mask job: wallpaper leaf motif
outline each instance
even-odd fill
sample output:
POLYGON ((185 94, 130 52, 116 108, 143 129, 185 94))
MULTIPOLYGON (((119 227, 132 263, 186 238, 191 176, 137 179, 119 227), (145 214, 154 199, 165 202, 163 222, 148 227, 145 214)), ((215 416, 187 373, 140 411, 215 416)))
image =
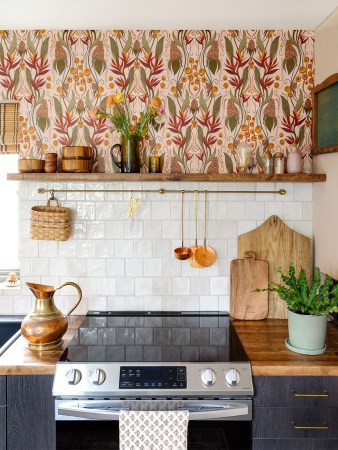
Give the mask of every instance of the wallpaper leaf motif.
POLYGON ((296 143, 301 147, 305 171, 311 171, 311 127, 312 115, 311 92, 314 80, 314 35, 313 31, 293 30, 286 31, 272 30, 259 31, 227 30, 222 31, 204 30, 105 30, 51 30, 11 31, 2 30, 0 34, 0 99, 20 101, 20 132, 22 157, 42 157, 48 151, 61 152, 62 145, 89 145, 93 147, 98 171, 113 171, 108 149, 121 138, 117 133, 110 134, 102 120, 94 122, 88 112, 92 107, 105 107, 107 96, 118 91, 124 92, 131 115, 140 113, 151 98, 158 95, 164 102, 168 118, 165 124, 150 129, 144 139, 141 155, 146 171, 149 154, 164 155, 164 172, 236 172, 236 142, 249 141, 256 164, 253 171, 261 171, 262 157, 268 148, 272 153, 280 151, 286 155, 291 144, 296 143))

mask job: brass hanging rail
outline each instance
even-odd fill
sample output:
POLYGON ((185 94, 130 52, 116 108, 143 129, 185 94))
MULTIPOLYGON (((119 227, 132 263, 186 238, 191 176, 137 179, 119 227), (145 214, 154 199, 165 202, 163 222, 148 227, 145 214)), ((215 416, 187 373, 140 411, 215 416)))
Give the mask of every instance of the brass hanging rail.
POLYGON ((250 194, 254 193, 259 194, 273 194, 286 195, 286 189, 272 190, 268 190, 264 191, 260 190, 255 191, 251 190, 242 190, 238 191, 224 190, 203 190, 181 189, 177 189, 175 190, 159 188, 161 189, 106 189, 102 190, 98 189, 97 190, 89 189, 52 189, 38 188, 37 192, 41 194, 48 193, 52 195, 56 192, 94 192, 127 193, 157 193, 161 194, 170 193, 204 193, 206 192, 212 194, 250 194))

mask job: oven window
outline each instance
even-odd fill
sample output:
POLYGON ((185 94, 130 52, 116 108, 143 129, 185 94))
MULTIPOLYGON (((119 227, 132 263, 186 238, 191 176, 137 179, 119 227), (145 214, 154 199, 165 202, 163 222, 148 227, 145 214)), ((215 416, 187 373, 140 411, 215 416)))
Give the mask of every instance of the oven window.
MULTIPOLYGON (((188 431, 188 450, 251 450, 251 421, 190 421, 188 431)), ((118 422, 114 421, 57 421, 57 450, 106 450, 119 449, 119 437, 118 422)))

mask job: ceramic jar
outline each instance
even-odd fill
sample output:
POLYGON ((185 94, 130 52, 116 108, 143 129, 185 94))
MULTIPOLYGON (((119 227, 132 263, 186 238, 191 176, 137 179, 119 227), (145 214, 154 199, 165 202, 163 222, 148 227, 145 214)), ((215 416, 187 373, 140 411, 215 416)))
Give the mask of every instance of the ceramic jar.
POLYGON ((303 168, 302 165, 302 158, 301 154, 297 148, 296 145, 292 145, 287 157, 287 162, 286 167, 287 173, 292 174, 297 174, 302 173, 303 168))

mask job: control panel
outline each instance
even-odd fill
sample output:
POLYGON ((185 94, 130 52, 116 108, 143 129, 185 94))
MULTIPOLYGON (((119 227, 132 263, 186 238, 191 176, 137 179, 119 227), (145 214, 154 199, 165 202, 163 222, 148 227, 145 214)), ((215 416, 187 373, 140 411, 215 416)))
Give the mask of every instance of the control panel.
POLYGON ((122 366, 120 368, 119 389, 185 389, 187 386, 187 374, 185 366, 122 366))

